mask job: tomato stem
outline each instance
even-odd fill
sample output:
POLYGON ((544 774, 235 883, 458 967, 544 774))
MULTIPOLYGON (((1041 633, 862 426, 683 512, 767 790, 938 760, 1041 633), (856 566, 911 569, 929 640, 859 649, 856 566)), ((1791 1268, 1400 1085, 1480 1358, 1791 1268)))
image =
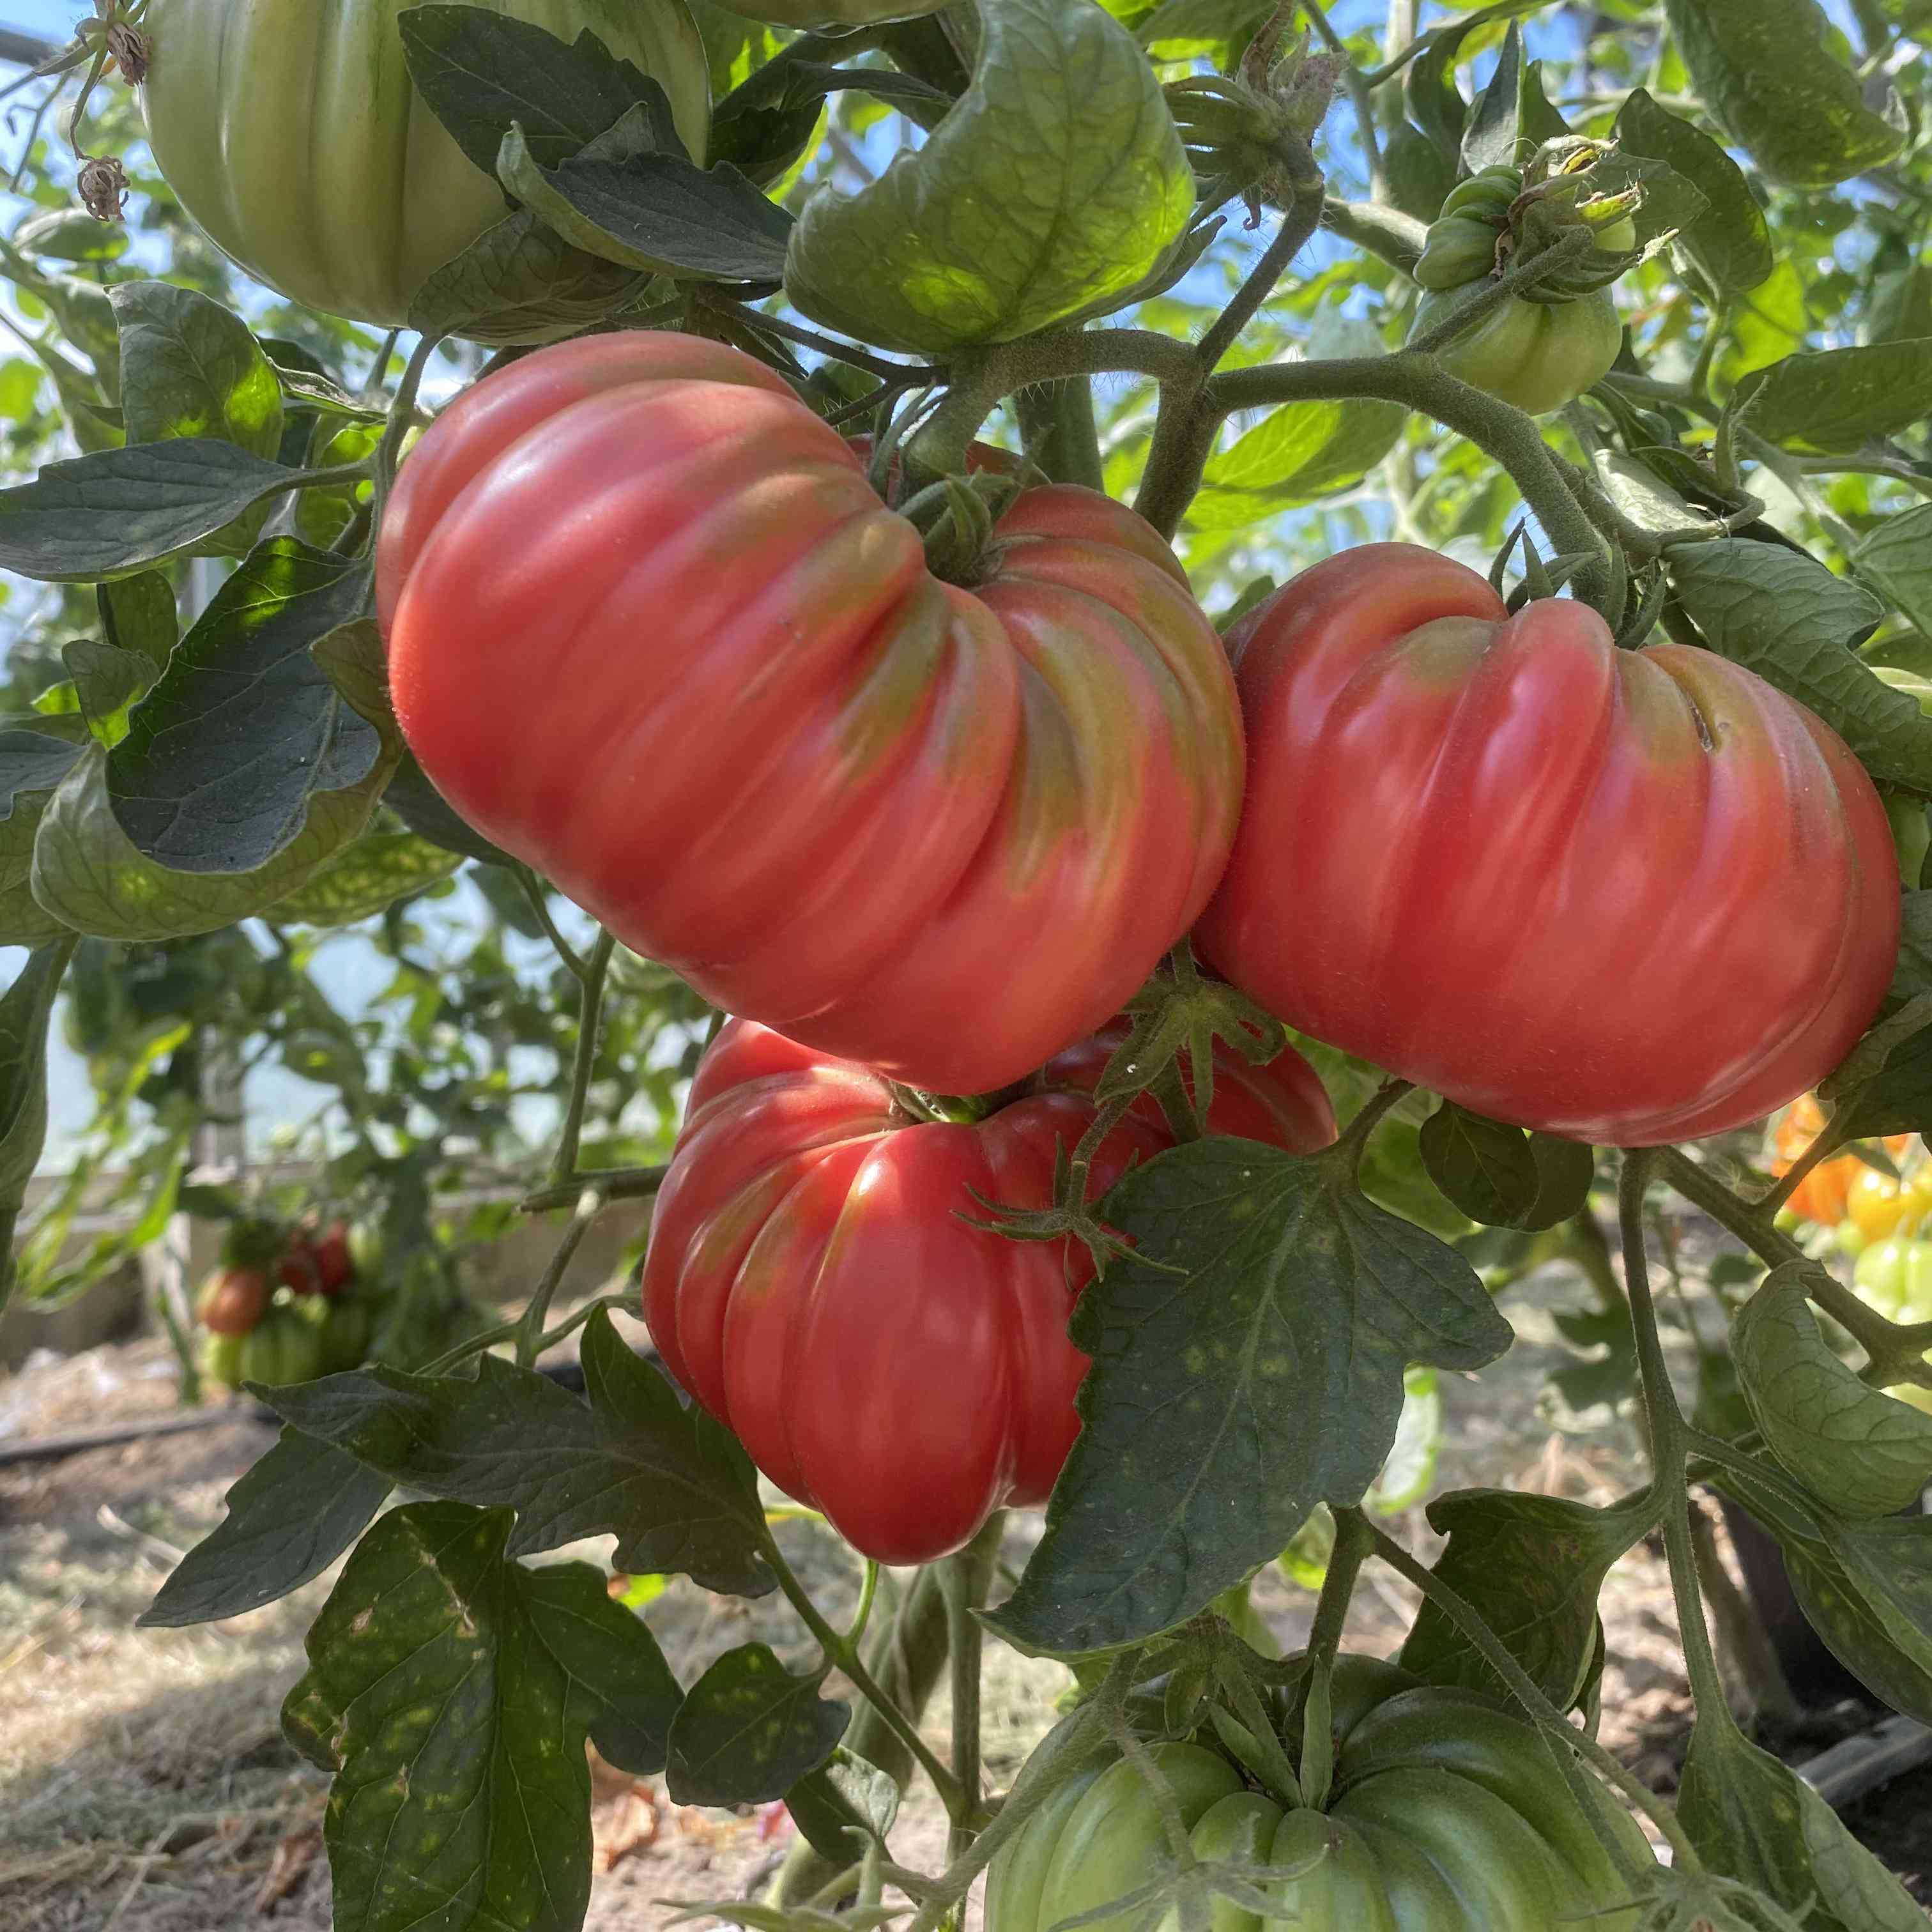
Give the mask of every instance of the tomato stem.
MULTIPOLYGON (((981 1787, 981 1679, 983 1633, 972 1600, 980 1570, 969 1550, 944 1559, 941 1584, 945 1594, 948 1625, 952 1700, 952 1771, 969 1808, 977 1810, 981 1787)), ((949 1837, 948 1862, 957 1858, 972 1841, 971 1823, 956 1816, 949 1837)))
POLYGON ((552 1182, 562 1186, 575 1176, 588 1091, 598 1042, 604 980, 616 942, 612 934, 601 928, 580 977, 581 992, 577 1038, 568 1100, 551 1170, 552 1182))

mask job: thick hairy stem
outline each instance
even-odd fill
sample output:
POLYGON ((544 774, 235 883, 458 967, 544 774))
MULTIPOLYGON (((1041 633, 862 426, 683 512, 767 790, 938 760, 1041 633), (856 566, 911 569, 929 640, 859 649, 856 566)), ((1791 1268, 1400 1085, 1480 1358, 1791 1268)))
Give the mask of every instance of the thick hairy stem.
POLYGON ((1048 387, 1035 386, 1021 388, 1014 398, 1028 458, 1054 482, 1077 484, 1099 491, 1105 486, 1090 382, 1082 377, 1068 377, 1048 387))
POLYGON ((1290 262, 1311 238, 1319 224, 1326 192, 1325 182, 1310 152, 1297 142, 1281 158, 1291 195, 1276 233, 1234 296, 1201 339, 1197 353, 1204 372, 1212 374, 1273 290, 1290 262))
POLYGON ((1688 1488, 1688 1431, 1664 1353, 1649 1280, 1644 1221, 1644 1194, 1656 1160, 1647 1150, 1630 1150, 1624 1152, 1619 1200, 1624 1269, 1648 1424, 1654 1488, 1662 1508, 1666 1549, 1690 1686, 1698 1706, 1728 1710, 1721 1674, 1706 1621, 1699 1577, 1688 1488))
POLYGON ((542 1212, 572 1205, 585 1188, 595 1188, 606 1200, 649 1198, 658 1192, 669 1169, 662 1165, 650 1166, 581 1172, 569 1182, 538 1190, 524 1197, 518 1204, 520 1213, 542 1212))
POLYGON ((516 1353, 520 1366, 528 1367, 536 1361, 542 1345, 543 1328, 552 1300, 580 1244, 606 1204, 602 1196, 592 1187, 583 1189, 572 1218, 515 1328, 516 1353))
MULTIPOLYGON (((952 1768, 970 1807, 976 1810, 981 1799, 981 1678, 982 1661, 982 1629, 975 1614, 990 1580, 972 1548, 944 1560, 940 1577, 946 1606, 950 1671, 952 1768)), ((957 1858, 970 1842, 974 1831, 970 1821, 956 1821, 949 1837, 949 1862, 957 1858)), ((989 1524, 995 1549, 1004 1522, 1002 1513, 989 1524)))
POLYGON ((416 399, 430 360, 440 345, 441 338, 428 334, 420 338, 406 364, 390 407, 387 422, 374 458, 374 520, 378 529, 393 484, 404 437, 415 422, 416 399))
POLYGON ((1426 245, 1426 224, 1390 206, 1345 201, 1330 196, 1324 203, 1323 224, 1345 240, 1380 257, 1406 274, 1412 273, 1426 245))
MULTIPOLYGON (((917 1723, 945 1670, 949 1654, 948 1607, 938 1566, 928 1566, 919 1572, 895 1616, 872 1632, 862 1651, 866 1667, 896 1707, 917 1723)), ((904 1738, 873 1703, 860 1703, 843 1742, 848 1750, 886 1773, 903 1789, 912 1775, 915 1760, 904 1738)), ((774 1902, 795 1905, 808 1898, 837 1876, 838 1868, 801 1839, 789 1855, 774 1888, 774 1902)), ((982 1600, 992 1587, 999 1546, 999 1519, 994 1519, 961 1556, 971 1559, 975 1596, 982 1600)))
POLYGON ((578 1030, 569 1096, 550 1176, 553 1183, 562 1186, 575 1174, 590 1083, 594 1066, 600 1029, 604 980, 616 943, 614 935, 601 929, 582 973, 578 1030))
POLYGON ((1446 374, 1432 356, 1406 351, 1384 356, 1263 366, 1222 373, 1210 380, 1204 401, 1219 416, 1292 401, 1363 395, 1399 403, 1436 419, 1475 445, 1506 469, 1558 552, 1582 554, 1594 560, 1579 569, 1572 581, 1578 595, 1603 608, 1610 600, 1613 577, 1610 556, 1534 422, 1523 412, 1446 374))

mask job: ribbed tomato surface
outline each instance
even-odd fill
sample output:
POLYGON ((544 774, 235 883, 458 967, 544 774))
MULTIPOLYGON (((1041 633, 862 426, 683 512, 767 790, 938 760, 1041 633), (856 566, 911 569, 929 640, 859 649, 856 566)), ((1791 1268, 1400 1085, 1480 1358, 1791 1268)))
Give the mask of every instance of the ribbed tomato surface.
POLYGON ((1196 938, 1216 967, 1291 1024, 1494 1118, 1602 1144, 1649 1144, 1709 1135, 1764 1117, 1833 1070, 1872 1017, 1893 971, 1900 915, 1896 868, 1882 804, 1857 759, 1823 722, 1748 670, 1704 650, 1669 643, 1621 651, 1594 611, 1567 599, 1534 602, 1512 619, 1484 578, 1426 549, 1383 544, 1347 551, 1303 573, 1258 609, 1232 640, 1250 738, 1248 796, 1233 858, 1196 938))
MULTIPOLYGON (((922 1563, 963 1544, 996 1508, 1044 1501, 1078 1432, 1072 1398, 1088 1364, 1065 1334, 1073 1298, 1091 1274, 1087 1251, 1065 1242, 1018 1242, 968 1222, 987 1218, 982 1201, 1027 1208, 1052 1202, 1055 1148, 1071 1150, 1094 1117, 1091 1090, 1124 1030, 1114 1026, 1056 1058, 1021 1097, 973 1125, 909 1121, 879 1076, 745 1021, 732 1020, 708 1049, 690 1092, 688 1120, 656 1209, 642 1287, 644 1316, 668 1367, 783 1489, 826 1514, 857 1549, 884 1562, 922 1563)), ((1218 1060, 1210 1127, 1306 1153, 1333 1140, 1335 1119, 1314 1071, 1291 1048, 1258 1070, 1226 1053, 1218 1060)), ((1094 1193, 1172 1143, 1158 1106, 1145 1099, 1102 1148, 1092 1172, 1094 1193)))
POLYGON ((716 1004, 934 1091, 988 1091, 1023 1076, 1118 1011, 1206 902, 1231 844, 1242 784, 1241 726, 1226 657, 1167 547, 1144 521, 1098 494, 1063 485, 1025 490, 1004 516, 972 589, 938 582, 912 526, 879 501, 854 453, 765 368, 733 350, 678 334, 594 337, 535 353, 475 387, 438 421, 405 464, 381 534, 379 589, 398 717, 425 770, 456 808, 646 955, 673 966, 716 1004))

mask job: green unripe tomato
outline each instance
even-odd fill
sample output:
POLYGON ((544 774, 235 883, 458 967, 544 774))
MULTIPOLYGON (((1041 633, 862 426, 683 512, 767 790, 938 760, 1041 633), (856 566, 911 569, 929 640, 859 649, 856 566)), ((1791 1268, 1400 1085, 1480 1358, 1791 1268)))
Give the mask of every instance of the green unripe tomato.
MULTIPOLYGON (((1205 1862, 1267 1864, 1272 1862, 1272 1847, 1284 1815, 1282 1806, 1260 1793, 1244 1790, 1220 1800, 1207 1811, 1190 1834, 1190 1845, 1196 1857, 1205 1862)), ((1216 1897, 1210 1905, 1210 1932, 1262 1932, 1263 1920, 1224 1897, 1216 1897)), ((1180 1932, 1178 1912, 1172 1910, 1157 1922, 1156 1932, 1180 1932)))
POLYGON ((1426 290, 1446 290, 1472 282, 1493 271, 1500 228, 1471 214, 1444 216, 1430 227, 1424 253, 1415 264, 1414 278, 1426 290))
MULTIPOLYGON (((1122 1898, 1152 1877, 1169 1854, 1156 1797, 1134 1764, 1120 1759, 1082 1788, 1074 1804, 1058 1810, 1060 1793, 994 1860, 988 1881, 985 1916, 986 1932, 1040 1932, 1122 1898), (1030 1882, 1021 1884, 1013 1868, 1022 1865, 1030 1882), (1060 1828, 1048 1836, 1049 1816, 1060 1828)), ((1242 1790, 1244 1779, 1226 1759, 1202 1747, 1186 1744, 1156 1744, 1148 1754, 1170 1786, 1184 1823, 1191 1831, 1214 1804, 1242 1790)), ((1133 1911, 1091 1922, 1085 1932, 1136 1932, 1133 1911)))
POLYGON ((314 1378, 322 1371, 322 1341, 316 1325, 292 1307, 278 1306, 242 1341, 238 1364, 240 1380, 274 1388, 303 1382, 314 1378))
POLYGON ((1600 251, 1612 254, 1626 254, 1634 249, 1637 242, 1637 233, 1634 218, 1624 215, 1598 232, 1596 238, 1596 246, 1600 251))
MULTIPOLYGON (((151 40, 151 64, 142 92, 150 146, 161 173, 212 241, 249 274, 305 305, 381 326, 402 325, 423 282, 509 212, 500 184, 466 156, 413 89, 396 16, 410 0, 153 0, 142 25, 151 40)), ((490 9, 536 25, 569 42, 585 29, 664 86, 680 136, 694 159, 704 160, 710 109, 707 55, 683 0, 488 0, 490 9)))
POLYGON ((306 1298, 298 1310, 313 1322, 320 1337, 321 1358, 319 1374, 332 1374, 358 1367, 367 1357, 373 1325, 369 1306, 365 1303, 345 1295, 334 1298, 314 1296, 306 1298))
POLYGON ((1854 1269, 1854 1284, 1862 1298, 1888 1318, 1898 1319, 1907 1306, 1932 1302, 1932 1242, 1909 1237, 1893 1236, 1872 1244, 1859 1254, 1854 1269))
MULTIPOLYGON (((1610 290, 1605 287, 1559 304, 1532 304, 1513 296, 1440 352, 1438 358, 1447 372, 1532 415, 1547 414, 1573 400, 1609 373, 1622 347, 1622 328, 1610 290)), ((1420 336, 1447 318, 1472 292, 1467 287, 1426 291, 1417 308, 1411 337, 1420 336)))
POLYGON ((1870 1244, 1868 1238, 1856 1222, 1847 1218, 1840 1221, 1834 1232, 1834 1240, 1840 1251, 1849 1258, 1856 1260, 1862 1256, 1870 1244))
POLYGON ((240 1366, 246 1338, 244 1335, 203 1334, 200 1354, 200 1371, 206 1379, 231 1389, 238 1388, 243 1378, 240 1366))

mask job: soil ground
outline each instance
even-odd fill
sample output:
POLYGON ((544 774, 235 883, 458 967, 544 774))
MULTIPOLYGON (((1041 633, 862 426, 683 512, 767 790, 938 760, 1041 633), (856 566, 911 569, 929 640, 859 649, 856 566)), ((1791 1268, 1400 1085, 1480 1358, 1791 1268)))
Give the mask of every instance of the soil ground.
MULTIPOLYGON (((278 1707, 304 1666, 301 1640, 332 1578, 235 1623, 183 1631, 139 1631, 134 1622, 176 1559, 220 1520, 224 1492, 273 1438, 244 1402, 207 1430, 0 1469, 0 1927, 30 1932, 328 1932, 329 1894, 319 1832, 324 1781, 282 1742, 278 1707)), ((1582 1414, 1554 1410, 1544 1384, 1551 1368, 1571 1360, 1550 1316, 1582 1300, 1574 1278, 1552 1272, 1510 1294, 1519 1346, 1479 1378, 1445 1378, 1446 1438, 1438 1489, 1494 1485, 1607 1501, 1640 1480, 1639 1442, 1630 1424, 1603 1408, 1582 1414)), ((671 1806, 660 1786, 597 1767, 592 1932, 653 1932, 676 1916, 668 1902, 748 1897, 784 1855, 791 1828, 780 1807, 742 1815, 671 1806)), ((1661 1789, 1673 1784, 1690 1704, 1663 1561, 1641 1546, 1613 1572, 1603 1600, 1610 1660, 1604 1689, 1603 1738, 1661 1789)), ((0 1446, 173 1409, 172 1369, 164 1343, 146 1340, 34 1362, 0 1384, 0 1446)), ((645 1615, 686 1682, 718 1651, 757 1637, 802 1658, 809 1646, 783 1603, 724 1600, 675 1582, 645 1615)), ((1064 1672, 989 1646, 983 1702, 988 1779, 1003 1786, 1051 1720, 1064 1672)), ((1854 1830, 1932 1903, 1932 1770, 1904 1779, 1846 1813, 1854 1830)), ((834 1620, 850 1604, 856 1569, 841 1546, 807 1525, 788 1529, 788 1552, 834 1620)), ((1385 1653, 1398 1642, 1414 1606, 1408 1587, 1372 1565, 1351 1616, 1350 1641, 1385 1653)), ((899 1862, 930 1870, 944 1864, 944 1815, 922 1788, 909 1797, 892 1842, 899 1862)), ((1256 1583, 1256 1604, 1289 1648, 1305 1636, 1314 1600, 1271 1570, 1256 1583)), ((1390 1527, 1426 1558, 1438 1546, 1419 1507, 1390 1527)), ((1016 1568, 1040 1530, 1037 1516, 1015 1518, 1005 1557, 1016 1568)), ((1788 1749, 1798 1760, 1860 1718, 1849 1712, 1788 1749)), ((950 1720, 943 1693, 926 1722, 943 1752, 950 1720)), ((598 1544, 560 1553, 599 1559, 598 1544)))

